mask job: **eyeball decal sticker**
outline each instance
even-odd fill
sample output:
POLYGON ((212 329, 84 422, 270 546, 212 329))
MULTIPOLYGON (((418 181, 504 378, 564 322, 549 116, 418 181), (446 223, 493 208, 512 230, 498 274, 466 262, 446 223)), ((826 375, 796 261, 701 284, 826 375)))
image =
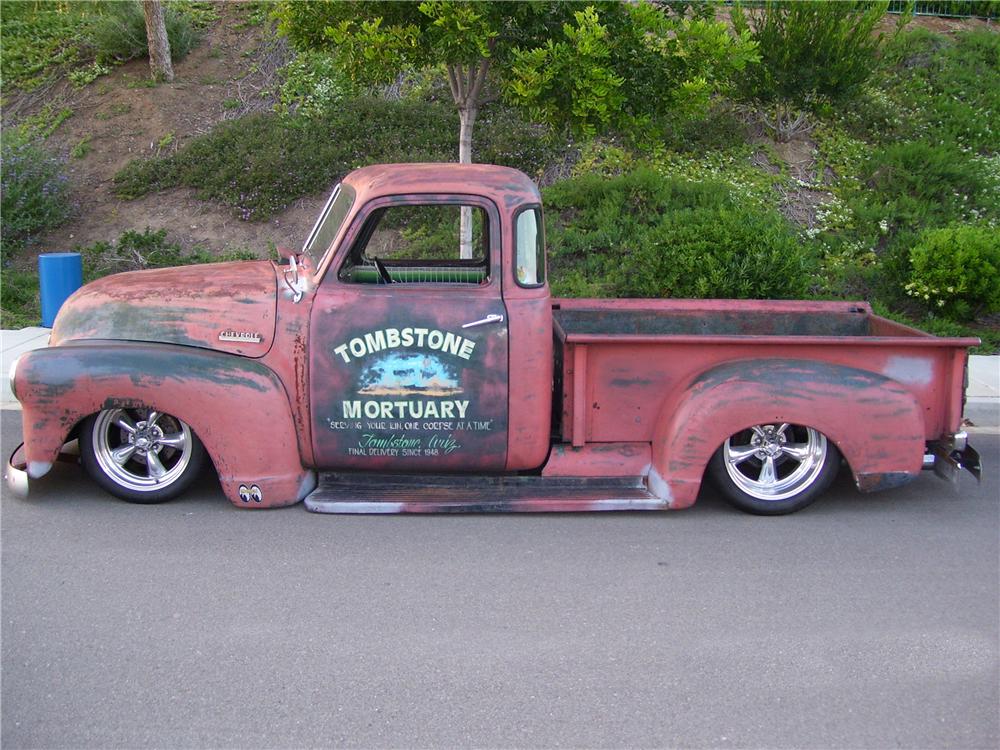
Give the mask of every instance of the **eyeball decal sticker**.
POLYGON ((239 495, 241 500, 245 503, 253 502, 258 503, 262 503, 262 490, 255 484, 248 486, 244 484, 239 486, 239 495))

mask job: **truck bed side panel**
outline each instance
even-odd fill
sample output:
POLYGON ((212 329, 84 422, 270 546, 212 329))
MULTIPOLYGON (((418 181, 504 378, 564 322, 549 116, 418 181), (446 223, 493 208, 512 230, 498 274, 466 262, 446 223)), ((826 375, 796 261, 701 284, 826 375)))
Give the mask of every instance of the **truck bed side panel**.
POLYGON ((878 346, 852 346, 850 342, 810 343, 804 340, 723 342, 631 343, 624 339, 621 343, 569 344, 564 359, 562 437, 568 442, 626 442, 652 439, 658 416, 665 405, 680 398, 684 388, 700 374, 724 362, 791 358, 826 363, 869 371, 904 385, 921 406, 926 440, 957 429, 961 418, 961 391, 960 386, 965 350, 945 347, 909 347, 899 344, 878 346), (578 373, 576 368, 581 358, 575 355, 580 348, 586 349, 586 370, 578 373))

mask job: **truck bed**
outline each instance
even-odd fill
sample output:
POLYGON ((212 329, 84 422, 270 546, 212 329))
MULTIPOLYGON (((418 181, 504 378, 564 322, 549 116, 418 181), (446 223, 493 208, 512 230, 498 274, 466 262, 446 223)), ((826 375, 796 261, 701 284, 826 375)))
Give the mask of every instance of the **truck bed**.
POLYGON ((756 367, 773 359, 822 361, 875 373, 902 383, 923 405, 927 440, 958 428, 962 414, 962 383, 967 347, 977 345, 977 339, 936 337, 875 315, 867 303, 851 302, 695 300, 614 300, 558 299, 553 302, 556 367, 556 420, 562 440, 575 446, 591 443, 650 441, 658 414, 699 375, 720 364, 743 360, 756 367))

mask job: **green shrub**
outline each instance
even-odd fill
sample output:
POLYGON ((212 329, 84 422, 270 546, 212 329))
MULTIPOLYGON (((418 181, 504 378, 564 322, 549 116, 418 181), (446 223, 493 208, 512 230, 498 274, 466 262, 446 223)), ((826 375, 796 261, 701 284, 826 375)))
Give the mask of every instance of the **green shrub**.
MULTIPOLYGON (((178 186, 194 187, 202 200, 215 200, 233 207, 243 220, 263 220, 283 209, 300 197, 328 189, 348 171, 364 164, 424 161, 454 161, 457 154, 458 117, 453 107, 444 103, 388 102, 371 98, 357 98, 309 118, 267 113, 223 123, 167 158, 133 161, 115 176, 116 193, 123 198, 133 198, 162 189, 178 186)), ((509 113, 486 111, 476 130, 474 146, 475 158, 522 169, 531 174, 544 165, 548 153, 538 132, 509 113)))
POLYGON ((338 105, 345 98, 355 93, 355 87, 348 77, 328 53, 314 51, 299 52, 281 71, 282 80, 278 96, 279 101, 277 109, 283 112, 294 112, 307 117, 319 115, 338 105))
POLYGON ((0 169, 2 173, 2 185, 0 189, 0 212, 3 218, 3 228, 0 243, 5 254, 19 249, 37 233, 59 226, 70 214, 68 181, 63 172, 63 162, 46 151, 38 142, 21 139, 15 134, 4 139, 0 154, 0 169))
POLYGON ((92 82, 102 75, 108 75, 111 71, 110 67, 94 61, 90 65, 68 72, 67 77, 72 84, 78 88, 81 88, 92 82))
POLYGON ((548 234, 552 283, 556 294, 640 297, 700 297, 785 298, 801 296, 808 292, 812 262, 811 253, 800 243, 793 229, 777 214, 752 205, 737 205, 725 185, 707 182, 697 183, 663 177, 645 169, 608 180, 592 174, 558 183, 544 190, 549 212, 548 234))
POLYGON ((855 95, 876 69, 877 55, 882 36, 873 32, 888 8, 885 2, 802 0, 798 2, 768 2, 743 8, 739 3, 734 6, 732 16, 736 31, 749 30, 759 49, 762 63, 745 68, 741 95, 761 101, 784 101, 800 107, 810 105, 818 99, 843 100, 855 95))
POLYGON ((994 226, 959 225, 925 232, 909 254, 912 270, 909 283, 905 287, 907 294, 921 301, 929 310, 954 320, 967 321, 984 312, 989 313, 1000 311, 1000 234, 994 226))
MULTIPOLYGON (((109 3, 105 13, 93 22, 86 33, 87 42, 94 49, 98 63, 123 62, 148 55, 148 44, 143 8, 134 0, 109 3)), ((182 59, 197 43, 198 35, 187 15, 168 5, 163 11, 172 60, 182 59)))
POLYGON ((616 290, 624 296, 661 297, 755 298, 760 299, 795 298, 805 296, 809 287, 811 259, 792 229, 778 214, 749 207, 728 209, 695 209, 668 215, 646 241, 640 242, 635 251, 622 259, 625 270, 616 290))

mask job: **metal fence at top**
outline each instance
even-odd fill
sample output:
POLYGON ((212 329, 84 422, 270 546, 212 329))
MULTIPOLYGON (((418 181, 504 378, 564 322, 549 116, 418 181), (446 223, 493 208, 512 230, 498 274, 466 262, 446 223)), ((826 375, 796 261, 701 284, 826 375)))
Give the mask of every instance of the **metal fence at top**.
MULTIPOLYGON (((912 3, 914 15, 946 17, 947 18, 976 18, 996 20, 1000 19, 1000 0, 929 0, 912 3)), ((910 4, 907 0, 890 0, 888 12, 899 14, 905 12, 910 4)))
MULTIPOLYGON (((919 0, 915 2, 911 0, 890 0, 888 12, 894 14, 903 14, 912 5, 912 14, 920 16, 934 16, 948 18, 976 18, 996 21, 1000 20, 1000 0, 919 0)), ((709 6, 716 3, 726 6, 732 6, 736 0, 683 0, 665 0, 662 4, 672 8, 681 13, 693 8, 709 6)), ((741 4, 747 6, 761 6, 764 0, 742 0, 741 4)), ((834 2, 837 0, 822 0, 826 2, 834 2)))

